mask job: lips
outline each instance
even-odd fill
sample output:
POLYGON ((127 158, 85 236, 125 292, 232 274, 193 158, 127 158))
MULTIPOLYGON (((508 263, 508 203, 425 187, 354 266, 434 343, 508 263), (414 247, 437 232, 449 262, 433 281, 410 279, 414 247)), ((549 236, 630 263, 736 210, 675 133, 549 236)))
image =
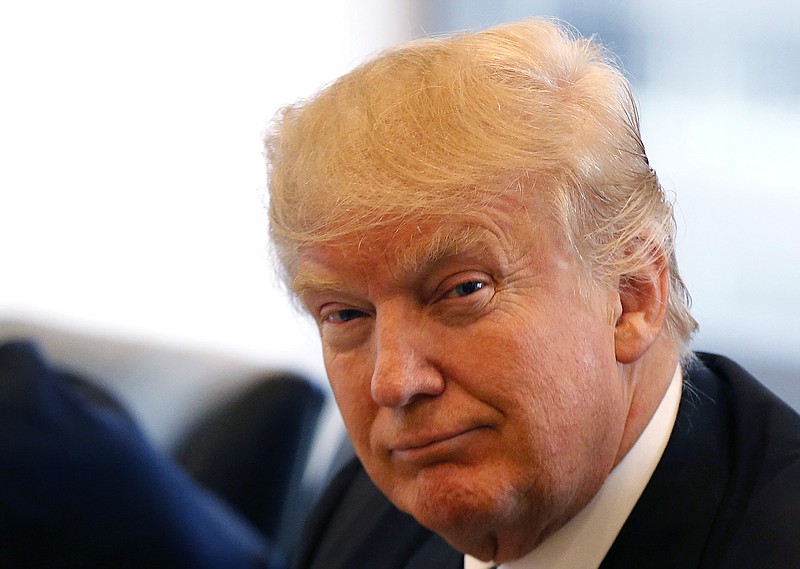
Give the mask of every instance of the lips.
POLYGON ((396 441, 388 447, 394 458, 409 460, 429 458, 435 458, 456 453, 464 449, 471 437, 484 428, 479 426, 471 426, 452 429, 441 430, 398 437, 396 441))

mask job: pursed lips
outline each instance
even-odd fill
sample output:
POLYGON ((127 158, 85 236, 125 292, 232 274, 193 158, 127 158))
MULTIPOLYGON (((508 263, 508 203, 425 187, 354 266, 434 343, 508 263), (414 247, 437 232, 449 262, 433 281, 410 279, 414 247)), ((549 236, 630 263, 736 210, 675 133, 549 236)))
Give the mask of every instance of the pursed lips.
POLYGON ((389 445, 389 450, 391 454, 402 456, 415 454, 415 451, 423 451, 454 440, 485 427, 469 425, 470 426, 444 430, 439 430, 423 434, 417 433, 411 435, 398 437, 394 443, 389 445))

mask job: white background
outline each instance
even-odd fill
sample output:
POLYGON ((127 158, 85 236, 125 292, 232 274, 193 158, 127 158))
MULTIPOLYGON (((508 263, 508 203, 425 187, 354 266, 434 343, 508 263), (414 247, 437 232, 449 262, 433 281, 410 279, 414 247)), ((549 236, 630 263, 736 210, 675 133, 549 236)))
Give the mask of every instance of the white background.
POLYGON ((399 2, 278 2, 236 0, 223 2, 171 0, 120 2, 81 0, 69 2, 41 1, 5 3, 0 11, 0 272, 0 318, 30 319, 101 333, 217 350, 279 366, 285 363, 321 374, 315 333, 274 285, 268 254, 264 208, 265 172, 260 140, 271 116, 282 105, 309 94, 377 49, 404 39, 405 5, 399 2))
MULTIPOLYGON (((263 202, 265 181, 261 136, 275 110, 338 76, 378 49, 421 33, 425 2, 371 0, 282 2, 237 0, 222 2, 171 0, 129 2, 36 0, 2 5, 0 17, 0 318, 38 321, 161 343, 219 351, 276 366, 289 365, 323 377, 314 329, 290 305, 271 277, 263 202)), ((797 98, 760 98, 747 93, 748 73, 737 66, 760 50, 766 38, 797 38, 797 9, 788 3, 709 2, 706 10, 687 2, 637 4, 636 30, 647 42, 649 78, 640 90, 643 133, 649 154, 666 188, 678 196, 679 255, 701 325, 698 347, 723 351, 776 378, 774 388, 800 405, 800 388, 794 378, 800 366, 800 233, 797 170, 800 130, 797 98)), ((778 78, 798 72, 789 67, 776 71, 778 78)))

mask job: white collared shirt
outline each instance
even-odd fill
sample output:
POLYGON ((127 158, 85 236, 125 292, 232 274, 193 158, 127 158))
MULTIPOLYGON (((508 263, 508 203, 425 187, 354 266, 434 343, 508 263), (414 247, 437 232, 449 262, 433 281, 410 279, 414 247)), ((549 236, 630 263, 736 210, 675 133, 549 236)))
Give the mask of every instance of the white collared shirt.
MULTIPOLYGON (((610 548, 650 479, 665 449, 676 420, 682 389, 682 373, 678 366, 666 393, 653 416, 635 444, 613 470, 592 500, 574 517, 523 558, 502 564, 498 569, 597 569, 610 548)), ((495 565, 465 555, 464 569, 487 569, 495 565)))

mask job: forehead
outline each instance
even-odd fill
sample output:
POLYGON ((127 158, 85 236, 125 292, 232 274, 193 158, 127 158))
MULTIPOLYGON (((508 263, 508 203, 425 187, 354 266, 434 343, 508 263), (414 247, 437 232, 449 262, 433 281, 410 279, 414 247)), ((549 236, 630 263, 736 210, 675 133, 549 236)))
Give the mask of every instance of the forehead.
POLYGON ((473 210, 445 215, 412 215, 356 233, 302 246, 298 250, 290 285, 295 294, 328 290, 342 290, 342 280, 351 280, 367 275, 406 280, 423 274, 451 260, 481 264, 500 271, 523 262, 522 257, 545 256, 555 253, 573 252, 562 226, 553 211, 543 200, 520 191, 490 199, 477 213, 473 210))
POLYGON ((453 258, 469 258, 473 260, 491 260, 503 264, 521 248, 528 235, 520 235, 508 217, 495 212, 486 215, 422 220, 408 220, 376 229, 365 233, 307 246, 301 249, 296 273, 292 281, 292 288, 298 295, 308 290, 335 288, 336 282, 326 282, 330 279, 338 280, 334 273, 352 273, 359 270, 373 270, 377 267, 384 267, 396 277, 423 273, 453 258))

